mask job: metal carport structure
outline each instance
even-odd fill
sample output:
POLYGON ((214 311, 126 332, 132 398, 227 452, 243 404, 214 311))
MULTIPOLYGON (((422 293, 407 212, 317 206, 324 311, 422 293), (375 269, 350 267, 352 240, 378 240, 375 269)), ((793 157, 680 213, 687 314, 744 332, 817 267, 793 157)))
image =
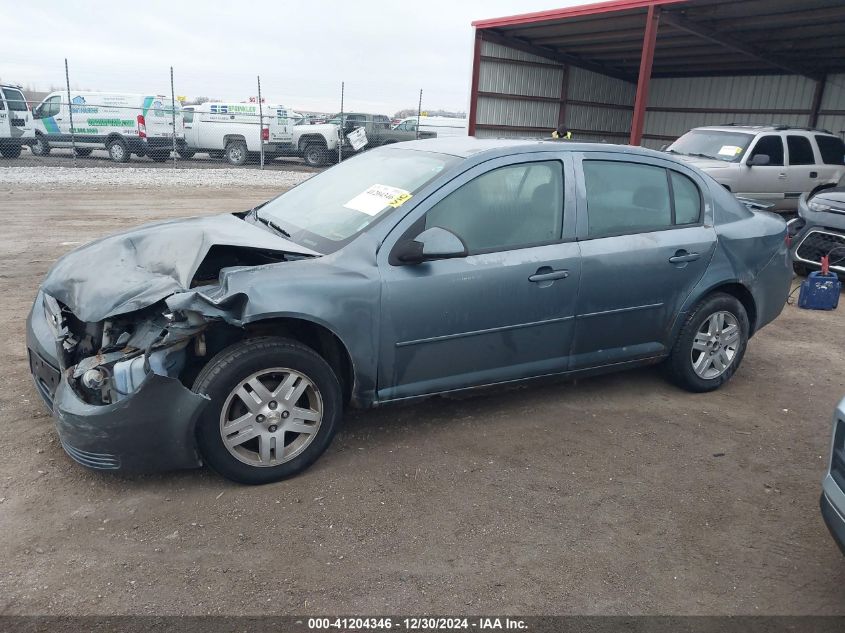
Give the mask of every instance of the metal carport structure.
POLYGON ((845 3, 841 0, 615 0, 596 4, 476 21, 469 117, 470 134, 481 136, 547 136, 560 124, 568 126, 578 139, 662 146, 694 126, 719 124, 774 124, 824 128, 840 134, 845 128, 845 3))

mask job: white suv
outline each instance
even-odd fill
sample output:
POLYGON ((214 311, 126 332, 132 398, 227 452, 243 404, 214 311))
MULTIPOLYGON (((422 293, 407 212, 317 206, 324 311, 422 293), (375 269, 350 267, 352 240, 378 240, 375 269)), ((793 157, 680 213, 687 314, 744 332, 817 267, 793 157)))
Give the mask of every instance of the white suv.
POLYGON ((679 138, 665 150, 698 167, 736 195, 773 203, 775 210, 794 211, 802 194, 835 185, 845 173, 845 145, 841 139, 827 131, 783 126, 750 126, 727 125, 695 128, 679 138))

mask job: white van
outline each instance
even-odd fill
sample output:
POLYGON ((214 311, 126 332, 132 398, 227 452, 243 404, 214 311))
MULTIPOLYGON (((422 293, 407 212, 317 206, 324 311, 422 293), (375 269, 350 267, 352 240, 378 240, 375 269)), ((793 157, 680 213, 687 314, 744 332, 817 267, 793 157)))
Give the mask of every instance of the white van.
POLYGON ((213 157, 222 157, 232 165, 242 165, 249 159, 255 159, 261 150, 262 142, 266 157, 273 158, 277 155, 277 147, 275 143, 269 143, 270 140, 283 140, 288 131, 288 112, 284 106, 264 104, 260 111, 257 103, 205 103, 200 105, 183 106, 185 137, 185 148, 178 153, 184 158, 190 158, 196 153, 207 153, 213 157), (261 117, 263 113, 263 129, 261 125, 261 117))
MULTIPOLYGON (((419 119, 419 130, 422 132, 433 132, 440 138, 445 137, 464 136, 468 136, 468 119, 461 118, 430 116, 421 116, 419 119)), ((408 117, 399 122, 393 129, 408 131, 417 131, 417 117, 408 117)))
POLYGON ((5 158, 16 158, 20 156, 22 146, 30 143, 34 137, 34 132, 31 113, 19 86, 0 84, 0 154, 5 158))
POLYGON ((127 162, 133 154, 150 157, 153 161, 165 161, 172 150, 175 132, 177 150, 184 147, 184 134, 181 107, 177 101, 175 109, 175 129, 170 97, 151 95, 70 91, 71 109, 68 108, 67 93, 58 91, 47 96, 33 111, 35 122, 35 139, 31 148, 35 156, 44 156, 54 147, 72 147, 71 120, 72 113, 76 152, 78 156, 89 156, 94 149, 105 148, 114 162, 127 162))

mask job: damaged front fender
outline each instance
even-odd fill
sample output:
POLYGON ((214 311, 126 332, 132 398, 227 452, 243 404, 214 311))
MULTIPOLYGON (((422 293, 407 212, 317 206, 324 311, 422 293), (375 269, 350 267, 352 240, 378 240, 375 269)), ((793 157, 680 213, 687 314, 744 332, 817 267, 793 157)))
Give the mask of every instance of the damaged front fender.
POLYGON ((84 402, 67 383, 67 379, 63 377, 54 396, 54 415, 59 436, 66 451, 74 460, 88 467, 103 470, 121 470, 139 472, 199 467, 201 463, 194 436, 195 424, 208 402, 207 397, 192 392, 175 379, 150 372, 133 394, 113 404, 93 405, 84 402))

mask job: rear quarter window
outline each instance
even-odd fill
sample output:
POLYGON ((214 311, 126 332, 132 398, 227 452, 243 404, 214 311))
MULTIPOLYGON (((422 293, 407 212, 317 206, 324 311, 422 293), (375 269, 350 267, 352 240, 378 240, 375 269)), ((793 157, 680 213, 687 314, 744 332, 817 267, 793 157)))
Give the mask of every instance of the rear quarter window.
POLYGON ((815 137, 820 153, 823 164, 845 165, 845 143, 840 139, 836 137, 823 135, 816 135, 815 137))

